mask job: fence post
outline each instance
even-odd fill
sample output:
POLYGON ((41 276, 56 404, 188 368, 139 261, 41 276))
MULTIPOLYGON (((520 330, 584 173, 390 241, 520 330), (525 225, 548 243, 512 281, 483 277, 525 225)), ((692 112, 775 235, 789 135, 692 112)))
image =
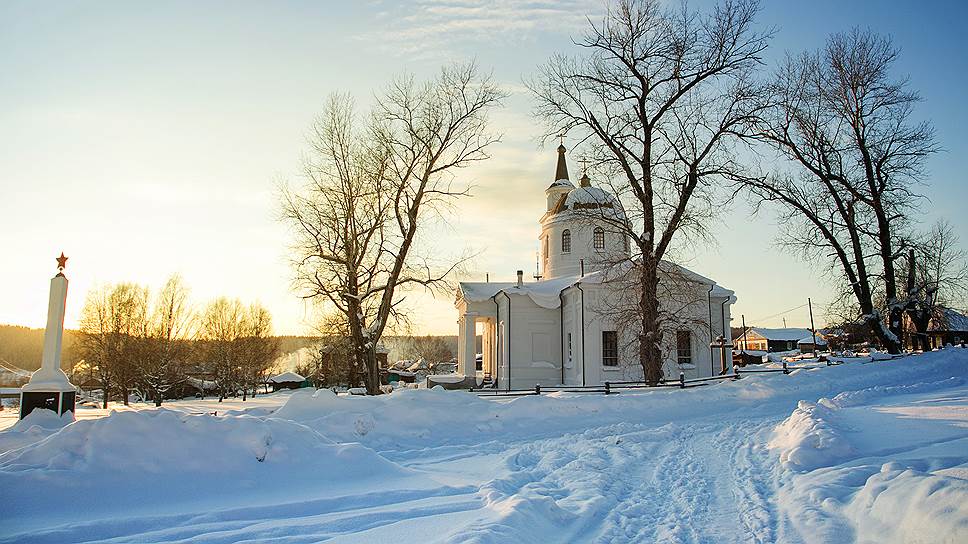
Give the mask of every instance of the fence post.
POLYGON ((788 365, 786 361, 783 361, 782 365, 784 374, 789 374, 789 372, 788 365))
POLYGON ((605 389, 605 395, 611 394, 610 393, 610 384, 607 380, 604 385, 605 389))
POLYGON ((535 387, 535 395, 540 395, 541 390, 540 389, 540 384, 536 384, 535 387))
POLYGON ((684 373, 680 372, 679 377, 680 388, 683 389, 685 388, 685 380, 684 373))

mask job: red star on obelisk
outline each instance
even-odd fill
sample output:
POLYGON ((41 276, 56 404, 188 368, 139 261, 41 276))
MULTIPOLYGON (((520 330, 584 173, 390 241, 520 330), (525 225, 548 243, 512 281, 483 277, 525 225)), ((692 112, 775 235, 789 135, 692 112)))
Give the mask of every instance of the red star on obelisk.
POLYGON ((57 270, 63 270, 66 266, 66 262, 69 258, 65 256, 63 252, 61 252, 60 256, 56 258, 56 260, 58 264, 57 268, 59 269, 57 270))

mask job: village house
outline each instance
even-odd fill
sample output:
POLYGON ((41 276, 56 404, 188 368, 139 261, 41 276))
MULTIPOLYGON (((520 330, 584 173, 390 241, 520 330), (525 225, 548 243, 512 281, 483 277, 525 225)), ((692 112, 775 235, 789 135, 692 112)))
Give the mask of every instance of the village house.
POLYGON ((750 327, 743 332, 739 332, 734 342, 735 349, 742 351, 781 352, 798 350, 802 352, 812 352, 816 349, 827 349, 827 342, 820 333, 815 334, 806 328, 772 328, 750 327))
MULTIPOLYGON (((642 380, 643 376, 638 356, 636 322, 627 311, 635 308, 637 298, 628 238, 616 227, 626 216, 619 199, 593 184, 585 174, 577 187, 570 181, 566 161, 566 148, 559 145, 555 180, 546 190, 546 210, 540 220, 541 267, 538 281, 525 282, 519 269, 516 282, 460 282, 455 303, 459 314, 458 374, 464 376, 463 385, 473 387, 483 384, 503 389, 530 388, 536 385, 595 385, 610 381, 642 380), (481 350, 477 349, 476 337, 481 336, 481 350)), ((660 268, 660 310, 676 319, 675 329, 664 332, 663 374, 677 378, 681 371, 689 378, 710 376, 732 366, 729 356, 723 362, 720 349, 709 346, 718 336, 730 340, 730 307, 737 300, 733 292, 698 274, 665 261, 660 268)))
MULTIPOLYGON (((968 342, 968 316, 951 308, 940 307, 936 310, 935 314, 931 319, 926 333, 928 337, 930 348, 935 349, 950 345, 957 345, 968 342)), ((920 345, 915 342, 916 333, 910 319, 905 316, 905 338, 907 346, 912 349, 919 349, 920 345)))

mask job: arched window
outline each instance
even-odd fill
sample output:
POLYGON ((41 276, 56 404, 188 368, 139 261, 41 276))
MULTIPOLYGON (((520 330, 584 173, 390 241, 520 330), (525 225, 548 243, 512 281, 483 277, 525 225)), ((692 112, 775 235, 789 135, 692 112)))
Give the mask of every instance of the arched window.
POLYGON ((593 234, 593 245, 596 250, 600 250, 605 248, 605 235, 604 230, 600 227, 595 227, 593 234))
POLYGON ((562 253, 570 253, 571 247, 571 234, 569 229, 565 229, 562 233, 561 241, 562 253))

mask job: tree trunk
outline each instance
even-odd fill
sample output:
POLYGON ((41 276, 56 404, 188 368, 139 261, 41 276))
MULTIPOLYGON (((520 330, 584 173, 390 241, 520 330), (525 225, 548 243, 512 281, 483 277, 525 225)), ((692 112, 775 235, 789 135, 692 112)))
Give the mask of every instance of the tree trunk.
POLYGON ((381 394, 378 362, 376 358, 375 348, 366 349, 365 356, 365 377, 364 381, 368 395, 377 395, 381 394))
POLYGON ((641 332, 639 336, 639 356, 644 378, 647 384, 654 385, 662 379, 662 364, 660 344, 661 340, 661 335, 658 329, 658 304, 657 289, 658 285, 657 270, 652 259, 643 259, 642 269, 640 277, 640 297, 639 306, 641 317, 641 332))

